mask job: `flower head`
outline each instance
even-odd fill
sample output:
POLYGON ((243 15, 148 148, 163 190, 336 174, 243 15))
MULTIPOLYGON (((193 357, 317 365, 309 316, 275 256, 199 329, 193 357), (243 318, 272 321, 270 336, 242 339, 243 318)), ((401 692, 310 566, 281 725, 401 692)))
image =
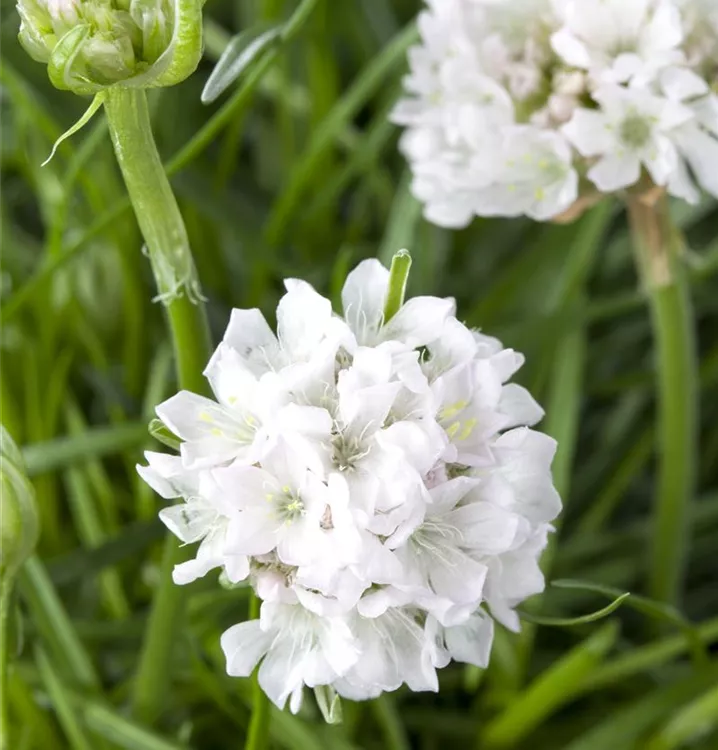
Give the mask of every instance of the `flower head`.
POLYGON ((714 115, 705 114, 718 109, 718 98, 710 86, 715 82, 718 47, 718 15, 712 0, 430 0, 418 19, 422 42, 409 52, 410 71, 404 82, 406 96, 396 105, 391 119, 406 128, 399 145, 413 169, 412 190, 430 221, 449 227, 464 227, 476 216, 528 216, 540 221, 573 214, 603 194, 653 183, 678 196, 695 203, 699 187, 717 196, 718 149, 714 115))
POLYGON ((195 69, 201 56, 201 3, 197 0, 18 0, 18 9, 21 19, 19 38, 22 45, 33 59, 47 64, 49 76, 56 87, 82 94, 95 93, 113 85, 140 87, 171 85, 184 79, 195 69))
POLYGON ((229 674, 247 676, 260 661, 259 682, 277 706, 300 707, 303 686, 325 687, 351 699, 366 699, 406 684, 413 690, 438 690, 436 669, 455 659, 485 666, 491 649, 493 617, 518 630, 514 606, 544 586, 537 561, 561 504, 550 480, 554 441, 529 428, 543 413, 525 389, 508 382, 524 359, 496 340, 467 328, 456 318, 454 300, 425 297, 394 301, 395 275, 375 260, 366 260, 349 274, 342 293, 343 318, 332 312, 330 303, 304 282, 289 279, 277 312, 278 334, 272 332, 260 312, 235 310, 224 338, 206 371, 216 399, 181 392, 157 408, 158 415, 182 441, 179 457, 149 453, 140 473, 164 498, 181 498, 181 503, 160 511, 161 520, 185 543, 200 542, 196 558, 177 567, 174 580, 183 584, 217 567, 232 584, 246 579, 263 601, 260 620, 233 626, 221 637, 229 674))

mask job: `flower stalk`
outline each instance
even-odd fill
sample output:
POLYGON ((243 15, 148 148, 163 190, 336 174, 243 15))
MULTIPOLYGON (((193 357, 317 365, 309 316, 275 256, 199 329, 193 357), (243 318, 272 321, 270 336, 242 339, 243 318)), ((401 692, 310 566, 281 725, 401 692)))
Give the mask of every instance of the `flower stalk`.
MULTIPOLYGON (((152 133, 145 91, 138 89, 111 88, 105 92, 105 109, 116 155, 147 249, 158 289, 158 298, 165 303, 175 356, 178 381, 181 388, 197 392, 206 389, 201 373, 209 357, 210 343, 208 324, 184 223, 158 154, 152 133)), ((155 595, 142 649, 134 693, 134 711, 139 718, 148 723, 155 720, 160 710, 169 676, 174 639, 172 632, 179 621, 184 599, 182 589, 173 585, 171 575, 174 566, 182 561, 185 551, 168 535, 162 559, 160 585, 155 595)))
MULTIPOLYGON (((269 700, 260 686, 258 676, 259 668, 257 668, 252 677, 252 712, 245 746, 245 750, 265 750, 267 745, 270 711, 269 700)), ((260 614, 261 599, 253 592, 250 597, 249 620, 259 619, 260 614)))
POLYGON ((658 480, 656 488, 649 588, 651 596, 660 601, 677 604, 686 564, 687 519, 694 492, 697 439, 698 389, 694 324, 688 286, 680 258, 681 242, 679 232, 671 220, 666 195, 633 197, 628 201, 628 212, 640 275, 648 298, 655 341, 658 402, 658 480))

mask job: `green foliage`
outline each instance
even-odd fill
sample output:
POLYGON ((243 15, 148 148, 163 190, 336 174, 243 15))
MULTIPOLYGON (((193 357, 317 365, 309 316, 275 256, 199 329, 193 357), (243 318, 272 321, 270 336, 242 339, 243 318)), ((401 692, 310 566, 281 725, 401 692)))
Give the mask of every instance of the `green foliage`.
MULTIPOLYGON (((580 579, 580 587, 550 586, 542 599, 526 604, 527 617, 556 627, 527 624, 521 637, 499 631, 489 669, 479 674, 456 664, 443 671, 438 696, 399 692, 368 705, 343 702, 343 723, 327 727, 309 691, 299 717, 270 708, 269 747, 291 750, 474 747, 543 750, 714 749, 718 744, 715 645, 718 641, 715 551, 718 541, 718 307, 714 290, 718 271, 717 210, 713 202, 673 208, 691 248, 687 255, 700 342, 702 404, 698 499, 692 509, 688 569, 678 610, 644 599, 652 531, 655 426, 651 331, 644 297, 637 284, 624 215, 605 203, 571 226, 538 225, 524 220, 476 220, 468 230, 450 233, 427 224, 409 190, 409 175, 396 147, 398 132, 385 120, 405 68, 405 51, 415 38, 416 0, 334 2, 266 0, 214 0, 205 10, 205 60, 182 85, 149 92, 153 127, 182 211, 217 342, 232 306, 259 307, 271 316, 285 276, 304 277, 335 300, 348 267, 378 253, 386 263, 404 246, 414 260, 408 293, 456 296, 460 317, 528 355, 520 377, 548 410, 543 427, 561 440, 555 474, 567 508, 546 562, 553 578, 580 579), (209 106, 200 97, 217 60, 235 35, 269 28, 282 30, 244 57, 252 42, 237 42, 209 106), (586 612, 609 615, 596 624, 586 612)), ((53 89, 42 66, 29 62, 16 39, 18 19, 11 6, 2 4, 2 287, 2 421, 21 448, 35 491, 41 531, 39 546, 20 574, 17 590, 24 644, 11 672, 7 691, 13 749, 93 748, 228 750, 242 745, 248 731, 253 695, 251 682, 227 678, 218 642, 223 628, 248 616, 247 589, 223 590, 211 577, 188 587, 162 713, 152 727, 133 717, 130 707, 144 632, 161 565, 161 528, 155 517, 162 502, 135 476, 143 449, 170 450, 174 436, 148 429, 154 405, 176 390, 162 305, 151 302, 155 289, 102 117, 59 145, 54 160, 41 168, 53 144, 81 115, 88 102, 53 89)))

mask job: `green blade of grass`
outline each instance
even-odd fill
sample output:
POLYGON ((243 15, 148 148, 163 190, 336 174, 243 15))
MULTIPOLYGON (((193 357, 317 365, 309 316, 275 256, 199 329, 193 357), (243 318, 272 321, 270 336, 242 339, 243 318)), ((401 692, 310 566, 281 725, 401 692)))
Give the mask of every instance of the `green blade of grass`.
POLYGON ((649 730, 654 728, 675 710, 715 684, 718 677, 718 664, 688 679, 652 691, 638 700, 612 713, 608 717, 575 741, 570 743, 565 750, 630 750, 643 746, 638 744, 649 730))
POLYGON ((68 699, 67 690, 53 668, 48 658, 40 647, 35 650, 35 659, 43 682, 46 688, 51 702, 72 750, 93 750, 94 746, 93 741, 86 734, 76 713, 75 708, 68 699))
POLYGON ((618 634, 617 622, 609 622, 557 661, 531 683, 524 691, 514 698, 510 706, 489 723, 480 735, 478 747, 492 748, 509 747, 528 735, 559 707, 571 701, 588 673, 596 668, 615 644, 618 634))
POLYGON ((345 128, 365 102, 369 99, 403 59, 407 49, 417 38, 417 30, 412 22, 396 36, 364 70, 334 107, 314 133, 309 144, 298 162, 291 171, 286 188, 281 194, 266 224, 266 235, 270 244, 278 244, 282 239, 295 209, 324 154, 334 141, 338 132, 345 128))
POLYGON ((42 443, 28 445, 23 447, 23 454, 27 468, 28 476, 33 477, 59 470, 87 460, 117 453, 136 448, 146 439, 147 429, 146 424, 122 423, 117 425, 101 428, 94 428, 75 436, 66 436, 42 443))

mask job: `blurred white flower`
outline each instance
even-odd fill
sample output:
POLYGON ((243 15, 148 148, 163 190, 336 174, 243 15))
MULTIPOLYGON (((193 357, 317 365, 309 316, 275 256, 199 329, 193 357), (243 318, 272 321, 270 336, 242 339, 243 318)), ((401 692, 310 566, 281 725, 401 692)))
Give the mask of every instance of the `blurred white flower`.
POLYGON ((699 187, 718 196, 711 166, 716 147, 716 135, 689 100, 696 96, 696 79, 702 83, 705 97, 718 72, 718 12, 713 0, 428 0, 418 19, 421 43, 409 51, 409 73, 404 80, 405 97, 398 102, 390 118, 405 129, 399 144, 412 169, 412 193, 423 205, 427 220, 452 229, 467 226, 475 216, 526 216, 543 221, 570 214, 573 206, 588 205, 600 195, 636 185, 644 174, 658 185, 669 186, 672 193, 695 203, 699 187), (591 135, 576 131, 600 123, 609 126, 604 134, 595 126, 591 135), (672 94, 663 88, 667 76, 672 78, 672 94))
MULTIPOLYGON (((550 479, 554 441, 527 428, 544 414, 525 389, 509 381, 524 359, 495 339, 469 329, 454 317, 454 300, 423 296, 409 300, 387 320, 385 313, 391 273, 376 260, 366 260, 349 274, 342 295, 344 317, 333 314, 330 303, 304 282, 289 280, 278 308, 276 337, 258 311, 234 310, 228 329, 206 371, 217 401, 183 392, 158 407, 157 413, 182 441, 179 457, 150 453, 139 474, 164 498, 183 501, 160 512, 163 522, 185 543, 201 542, 195 558, 175 569, 175 581, 186 583, 216 567, 231 584, 247 579, 263 602, 260 620, 231 627, 221 639, 230 675, 247 676, 261 660, 259 682, 276 705, 299 709, 303 686, 330 686, 343 696, 362 700, 406 684, 413 690, 438 690, 436 670, 452 658, 486 666, 491 647, 493 616, 515 629, 515 605, 544 586, 537 560, 561 503, 550 479)), ((545 167, 526 163, 527 171, 545 167)))
POLYGON ((676 172, 678 160, 677 150, 670 134, 693 118, 693 113, 681 104, 652 94, 640 88, 626 88, 615 85, 605 85, 594 92, 593 96, 600 106, 599 110, 577 109, 571 121, 561 129, 582 156, 600 158, 588 171, 588 178, 603 192, 609 193, 632 185, 640 179, 641 168, 645 167, 656 185, 665 186, 676 172))
POLYGON ((555 5, 563 26, 551 36, 551 45, 563 62, 569 66, 586 70, 596 82, 621 83, 650 81, 658 71, 670 65, 683 63, 684 56, 680 47, 683 37, 680 13, 672 0, 602 0, 598 2, 584 2, 580 0, 556 0, 555 5))

